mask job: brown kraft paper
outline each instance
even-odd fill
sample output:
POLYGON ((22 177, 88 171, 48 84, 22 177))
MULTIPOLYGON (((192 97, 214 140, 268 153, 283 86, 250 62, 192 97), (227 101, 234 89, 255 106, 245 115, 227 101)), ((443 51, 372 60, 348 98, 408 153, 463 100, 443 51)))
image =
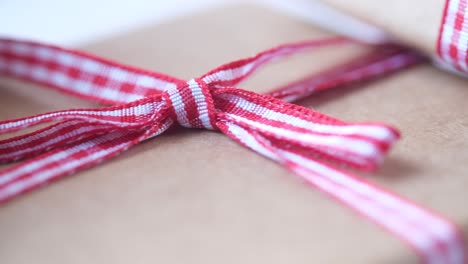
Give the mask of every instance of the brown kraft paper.
MULTIPOLYGON (((0 262, 9 264, 36 263, 336 263, 417 263, 417 256, 397 239, 328 197, 279 165, 239 145, 220 133, 193 129, 175 129, 163 135, 138 145, 118 157, 91 169, 85 170, 16 199, 0 208, 0 262)), ((467 81, 438 70, 427 63, 371 83, 336 89, 315 94, 300 104, 348 121, 383 121, 399 128, 403 136, 377 173, 355 172, 366 179, 451 218, 464 229, 468 228, 467 188, 468 184, 468 156, 467 81)), ((307 24, 265 9, 249 6, 237 6, 203 13, 162 25, 152 26, 126 33, 79 48, 107 58, 187 79, 198 76, 220 64, 252 54, 279 44, 299 40, 319 38, 330 34, 307 24)), ((366 47, 351 46, 323 49, 270 67, 239 87, 261 92, 265 92, 282 83, 325 68, 367 51, 366 47)), ((1 79, 0 119, 13 118, 52 110, 92 106, 77 99, 13 80, 1 79)))

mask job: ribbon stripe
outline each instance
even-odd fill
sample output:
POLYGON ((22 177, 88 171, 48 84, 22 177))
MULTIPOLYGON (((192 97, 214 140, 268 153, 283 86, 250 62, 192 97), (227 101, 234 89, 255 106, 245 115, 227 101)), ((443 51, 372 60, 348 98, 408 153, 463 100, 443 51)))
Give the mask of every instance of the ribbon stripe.
POLYGON ((468 74, 468 0, 447 0, 444 12, 437 45, 437 51, 443 66, 451 70, 464 74, 468 74))
POLYGON ((349 63, 344 64, 331 70, 312 75, 299 81, 280 87, 268 94, 287 102, 292 102, 308 96, 315 92, 342 85, 348 85, 368 80, 382 76, 386 76, 396 70, 400 70, 419 62, 425 61, 426 59, 414 51, 403 51, 400 49, 383 53, 380 48, 370 54, 349 63))
POLYGON ((167 85, 173 85, 184 81, 165 75, 121 65, 80 52, 66 50, 55 46, 23 41, 19 44, 16 40, 2 39, 0 43, 0 72, 5 74, 34 82, 76 95, 82 98, 103 103, 122 103, 129 102, 164 91, 167 85))
POLYGON ((67 143, 72 143, 87 137, 112 131, 112 127, 103 125, 89 124, 86 122, 66 121, 45 128, 41 130, 32 133, 9 139, 0 142, 0 162, 11 162, 27 158, 51 149, 58 147, 67 143))
POLYGON ((253 56, 223 65, 198 78, 186 81, 170 76, 126 66, 79 52, 42 44, 0 38, 0 74, 39 84, 89 100, 112 105, 100 108, 63 110, 0 122, 0 133, 5 134, 44 124, 48 126, 26 134, 0 140, 0 162, 6 163, 26 159, 22 162, 0 172, 0 204, 49 182, 100 163, 143 141, 159 135, 175 124, 185 127, 218 130, 240 144, 280 164, 312 185, 405 242, 420 258, 422 263, 439 263, 462 264, 465 260, 460 231, 453 223, 406 200, 331 166, 329 162, 370 170, 377 168, 385 154, 399 137, 398 131, 387 125, 376 123, 348 123, 304 107, 286 103, 304 98, 317 91, 369 80, 392 73, 424 61, 423 57, 412 51, 393 46, 379 46, 370 54, 326 71, 283 86, 266 95, 262 95, 234 87, 269 62, 315 48, 351 44, 349 40, 340 37, 282 45, 253 56))
POLYGON ((328 134, 337 134, 351 136, 355 136, 360 135, 367 138, 379 141, 391 141, 398 136, 398 132, 394 129, 388 126, 377 124, 366 123, 358 124, 347 124, 337 119, 329 117, 309 109, 294 105, 284 103, 276 99, 273 104, 265 105, 258 105, 250 101, 245 97, 230 93, 224 93, 219 97, 215 97, 227 99, 225 105, 230 108, 222 108, 223 112, 243 117, 256 116, 260 119, 263 118, 262 122, 267 123, 271 122, 271 124, 277 122, 277 125, 282 127, 290 125, 302 131, 315 133, 328 134), (291 111, 280 111, 287 105, 291 111))

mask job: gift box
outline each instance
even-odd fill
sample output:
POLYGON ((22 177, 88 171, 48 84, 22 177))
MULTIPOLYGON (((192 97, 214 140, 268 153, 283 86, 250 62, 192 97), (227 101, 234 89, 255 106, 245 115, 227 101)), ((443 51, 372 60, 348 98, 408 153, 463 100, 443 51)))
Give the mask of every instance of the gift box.
MULTIPOLYGON (((170 263, 417 263, 421 259, 401 241, 310 186, 280 165, 252 152, 217 132, 178 128, 138 145, 115 158, 13 200, 0 208, 0 255, 3 263, 81 263, 85 262, 134 263, 164 262, 170 263)), ((468 227, 468 210, 465 204, 467 197, 468 125, 466 118, 468 93, 466 80, 443 72, 426 63, 379 80, 316 93, 298 104, 350 121, 384 121, 400 129, 403 136, 385 161, 381 169, 374 173, 356 172, 364 179, 409 199, 454 221, 465 231, 468 227)), ((78 48, 110 59, 188 79, 202 74, 216 66, 285 42, 331 36, 329 32, 298 20, 256 6, 235 6, 199 14, 162 25, 147 27, 78 48)), ((273 65, 239 86, 257 92, 266 92, 283 83, 339 63, 369 51, 372 47, 352 45, 344 47, 324 49, 273 65)), ((0 119, 9 119, 59 109, 97 106, 53 91, 45 91, 20 81, 1 78, 0 119)))

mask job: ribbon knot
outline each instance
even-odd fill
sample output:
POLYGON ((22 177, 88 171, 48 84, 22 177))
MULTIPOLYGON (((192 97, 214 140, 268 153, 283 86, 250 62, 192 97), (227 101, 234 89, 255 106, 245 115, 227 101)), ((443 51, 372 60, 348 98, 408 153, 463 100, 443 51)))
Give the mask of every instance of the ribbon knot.
POLYGON ((169 84, 166 89, 166 101, 170 106, 174 118, 180 126, 191 128, 203 128, 212 130, 216 128, 216 112, 210 90, 207 84, 201 79, 191 79, 185 83, 179 84, 169 84))

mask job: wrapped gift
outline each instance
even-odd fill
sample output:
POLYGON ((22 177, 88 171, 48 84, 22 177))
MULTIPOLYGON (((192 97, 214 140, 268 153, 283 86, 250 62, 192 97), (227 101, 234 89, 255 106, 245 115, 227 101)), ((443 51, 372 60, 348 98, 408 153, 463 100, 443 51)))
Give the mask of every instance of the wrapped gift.
MULTIPOLYGON (((11 200, 0 208, 0 255, 3 263, 81 263, 85 262, 134 263, 366 263, 463 263, 465 249, 461 237, 468 227, 468 210, 466 206, 468 127, 466 119, 468 93, 466 80, 450 75, 415 57, 411 64, 422 63, 382 79, 336 87, 315 93, 298 103, 344 120, 359 122, 379 120, 394 125, 403 135, 377 173, 363 172, 347 167, 341 169, 355 173, 362 182, 369 182, 384 193, 394 193, 417 204, 423 211, 406 212, 409 207, 393 208, 388 220, 395 214, 409 215, 410 221, 403 231, 380 228, 373 223, 370 213, 357 214, 331 197, 345 197, 338 194, 328 194, 280 165, 252 152, 218 132, 192 129, 172 129, 155 138, 138 144, 117 157, 11 200), (427 223, 418 218, 426 212, 434 217, 427 223), (432 233, 437 239, 423 236, 432 233)), ((144 28, 79 48, 109 59, 187 79, 201 75, 220 64, 253 54, 282 43, 327 37, 332 34, 306 23, 258 7, 242 6, 212 11, 165 24, 144 28)), ((270 92, 280 85, 372 52, 374 47, 350 44, 342 46, 325 48, 298 56, 267 68, 239 86, 245 89, 261 93, 270 92)), ((60 109, 97 107, 95 103, 88 103, 61 93, 41 89, 24 81, 1 78, 0 119, 5 120, 60 109)), ((371 208, 374 196, 367 199, 371 208)), ((3 170, 15 165, 7 164, 3 170)))

